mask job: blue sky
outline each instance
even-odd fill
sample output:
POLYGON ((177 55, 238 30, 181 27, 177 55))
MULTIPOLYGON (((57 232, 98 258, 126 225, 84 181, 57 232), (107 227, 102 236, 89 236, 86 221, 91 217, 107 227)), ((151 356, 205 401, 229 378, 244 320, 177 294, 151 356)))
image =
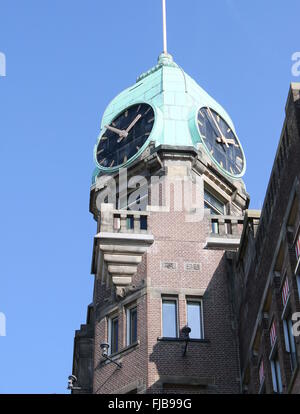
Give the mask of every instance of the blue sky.
MULTIPOLYGON (((5 313, 7 320, 7 337, 0 337, 0 393, 66 393, 67 376, 71 373, 74 330, 85 322, 86 307, 92 298, 93 281, 90 270, 93 237, 97 228, 89 212, 89 190, 93 164, 93 150, 104 109, 111 99, 124 88, 134 83, 137 76, 154 65, 162 48, 160 0, 101 0, 25 0, 0 0, 0 52, 5 53, 7 61, 7 77, 0 77, 0 177, 1 182, 0 285, 0 311, 5 313)), ((291 75, 292 53, 300 51, 299 34, 300 0, 253 0, 248 2, 239 0, 168 0, 168 39, 169 51, 181 66, 228 111, 234 122, 246 154, 248 167, 245 180, 253 208, 261 208, 284 117, 284 109, 290 81, 300 81, 291 75)))

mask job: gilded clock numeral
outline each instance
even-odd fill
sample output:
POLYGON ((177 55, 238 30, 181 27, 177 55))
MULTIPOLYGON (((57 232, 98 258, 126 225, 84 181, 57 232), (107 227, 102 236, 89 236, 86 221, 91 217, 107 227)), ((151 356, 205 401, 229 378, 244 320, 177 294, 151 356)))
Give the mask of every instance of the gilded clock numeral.
POLYGON ((222 160, 221 162, 220 160, 220 164, 223 169, 224 167, 222 160))
POLYGON ((100 139, 104 141, 108 139, 106 138, 108 137, 104 136, 100 139))
POLYGON ((127 119, 128 115, 128 110, 126 110, 124 115, 127 119))
POLYGON ((97 151, 97 155, 101 154, 104 150, 105 149, 100 149, 102 150, 97 151))
POLYGON ((146 122, 150 123, 154 121, 154 117, 153 117, 146 122))
POLYGON ((114 164, 115 160, 112 160, 111 164, 110 165, 111 168, 114 164))
POLYGON ((199 120, 198 119, 198 124, 201 126, 203 126, 203 123, 199 120))
POLYGON ((141 105, 139 105, 136 112, 138 113, 140 111, 141 105))
POLYGON ((150 106, 146 111, 144 115, 144 116, 147 115, 152 108, 150 106))
POLYGON ((123 163, 127 162, 127 155, 125 155, 123 161, 123 163))

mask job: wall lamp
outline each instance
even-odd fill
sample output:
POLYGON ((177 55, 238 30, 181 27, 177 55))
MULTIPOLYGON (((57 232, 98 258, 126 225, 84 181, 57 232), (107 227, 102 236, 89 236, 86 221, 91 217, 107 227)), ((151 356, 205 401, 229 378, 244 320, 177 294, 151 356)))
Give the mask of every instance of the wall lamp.
POLYGON ((109 344, 105 342, 106 343, 101 343, 100 347, 102 352, 102 357, 118 366, 120 368, 122 368, 122 364, 121 362, 117 362, 111 358, 110 357, 108 354, 109 346, 109 344))
POLYGON ((185 356, 187 351, 188 344, 190 340, 190 336, 189 335, 191 331, 191 328, 187 326, 184 326, 182 329, 183 338, 185 341, 185 346, 183 352, 183 356, 185 356))

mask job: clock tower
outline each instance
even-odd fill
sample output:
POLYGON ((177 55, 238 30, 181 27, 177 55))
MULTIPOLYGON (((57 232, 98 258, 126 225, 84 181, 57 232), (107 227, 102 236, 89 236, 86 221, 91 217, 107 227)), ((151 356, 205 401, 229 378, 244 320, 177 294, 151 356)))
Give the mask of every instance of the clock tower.
POLYGON ((73 368, 77 381, 73 393, 236 393, 240 392, 237 324, 235 319, 233 278, 231 259, 239 246, 244 217, 249 201, 242 178, 246 168, 245 156, 232 120, 224 109, 206 92, 165 52, 159 56, 157 65, 138 77, 137 81, 111 101, 103 115, 99 136, 94 151, 95 166, 90 193, 90 210, 97 224, 93 246, 92 271, 94 278, 94 294, 88 310, 86 323, 75 333, 73 368))

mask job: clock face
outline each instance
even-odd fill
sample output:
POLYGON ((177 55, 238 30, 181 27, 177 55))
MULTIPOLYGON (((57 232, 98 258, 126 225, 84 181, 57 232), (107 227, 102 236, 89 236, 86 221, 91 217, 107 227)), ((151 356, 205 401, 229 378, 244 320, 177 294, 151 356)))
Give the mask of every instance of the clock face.
POLYGON ((118 115, 109 125, 105 125, 105 130, 101 137, 96 149, 96 159, 100 167, 111 168, 124 164, 136 154, 148 139, 153 128, 155 117, 154 112, 151 106, 147 104, 137 104, 128 108, 118 115))
POLYGON ((203 107, 198 111, 197 122, 202 140, 211 156, 218 165, 230 175, 235 177, 243 175, 245 167, 245 161, 243 151, 235 134, 225 120, 215 111, 207 107, 203 107))

